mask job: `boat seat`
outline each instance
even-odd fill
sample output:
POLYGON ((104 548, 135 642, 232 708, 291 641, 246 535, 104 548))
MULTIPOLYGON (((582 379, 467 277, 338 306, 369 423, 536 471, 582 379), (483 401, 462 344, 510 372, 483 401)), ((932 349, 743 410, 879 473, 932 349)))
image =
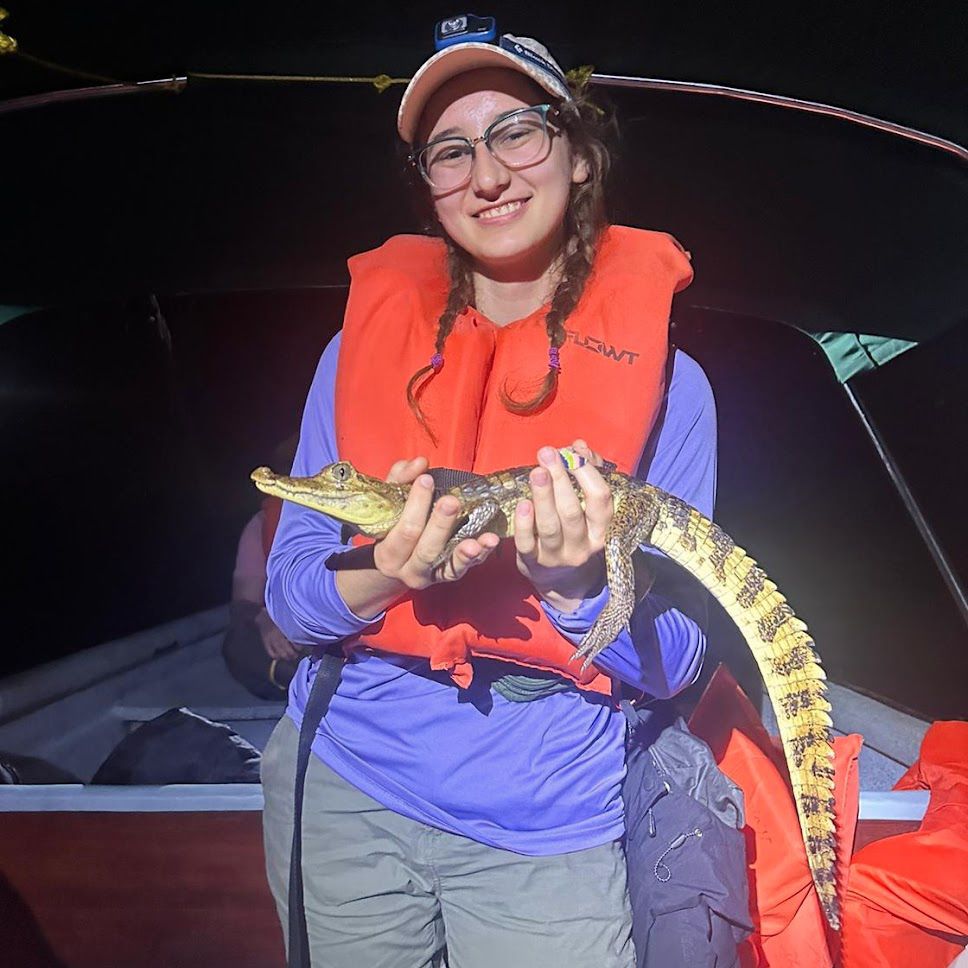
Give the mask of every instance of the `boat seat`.
POLYGON ((112 714, 130 727, 155 719, 170 709, 183 706, 208 719, 226 724, 259 749, 263 748, 272 730, 286 710, 286 695, 280 690, 279 701, 262 700, 252 695, 227 672, 221 653, 221 635, 216 635, 196 644, 191 651, 191 661, 186 663, 184 654, 174 654, 161 657, 151 664, 144 677, 124 690, 112 706, 112 714))

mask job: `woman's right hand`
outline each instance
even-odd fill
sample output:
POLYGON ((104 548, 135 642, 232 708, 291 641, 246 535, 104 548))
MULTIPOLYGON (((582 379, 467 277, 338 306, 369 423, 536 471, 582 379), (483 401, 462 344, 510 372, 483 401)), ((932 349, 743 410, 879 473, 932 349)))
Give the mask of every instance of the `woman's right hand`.
POLYGON ((427 458, 419 457, 414 459, 396 461, 386 479, 391 482, 411 485, 402 516, 386 536, 375 544, 373 552, 374 567, 384 576, 402 583, 407 589, 418 590, 440 582, 459 580, 470 568, 483 562, 501 542, 496 534, 488 533, 461 541, 448 559, 435 568, 433 564, 450 540, 459 518, 460 503, 454 496, 446 495, 433 503, 433 479, 427 472, 427 458))

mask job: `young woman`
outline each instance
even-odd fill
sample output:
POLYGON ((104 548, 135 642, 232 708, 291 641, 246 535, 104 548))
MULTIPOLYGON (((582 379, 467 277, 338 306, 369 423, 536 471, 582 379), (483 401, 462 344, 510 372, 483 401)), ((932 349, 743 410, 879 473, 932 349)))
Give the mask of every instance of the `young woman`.
MULTIPOLYGON (((609 163, 594 108, 573 93, 545 47, 530 39, 505 36, 494 44, 458 43, 431 57, 410 83, 401 104, 398 130, 411 149, 440 238, 398 237, 350 261, 352 282, 343 330, 324 351, 307 401, 293 473, 305 476, 338 459, 411 487, 403 517, 384 539, 364 550, 342 544, 338 523, 286 504, 269 563, 267 602, 272 618, 291 642, 310 645, 345 644, 348 655, 338 690, 316 735, 306 783, 302 852, 306 913, 313 961, 331 968, 441 965, 445 946, 450 968, 608 968, 634 965, 622 843, 625 721, 614 700, 621 682, 663 699, 696 680, 706 641, 684 604, 689 597, 657 556, 639 552, 634 620, 584 673, 569 657, 606 602, 602 547, 612 512, 610 491, 594 465, 600 454, 711 515, 715 482, 715 416, 709 385, 696 363, 667 345, 671 296, 692 278, 688 258, 669 235, 605 225, 603 185, 609 163), (456 524, 456 500, 434 497, 428 466, 485 472, 530 464, 533 499, 517 505, 513 540, 490 534, 462 541, 442 567, 432 567, 456 524), (582 509, 555 448, 571 443, 590 460, 573 471, 585 495, 582 509)), ((285 928, 296 740, 316 666, 305 659, 292 682, 289 705, 263 756, 268 879, 285 928)))

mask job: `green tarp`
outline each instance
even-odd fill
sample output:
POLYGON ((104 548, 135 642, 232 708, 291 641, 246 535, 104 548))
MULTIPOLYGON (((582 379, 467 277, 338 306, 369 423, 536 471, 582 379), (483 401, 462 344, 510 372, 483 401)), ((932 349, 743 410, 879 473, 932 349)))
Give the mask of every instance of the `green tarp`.
POLYGON ((44 307, 31 306, 0 305, 0 325, 24 315, 34 312, 44 307))
POLYGON ((834 369, 839 382, 844 383, 859 374, 872 371, 879 368, 907 350, 918 345, 917 342, 882 336, 844 332, 812 332, 808 334, 820 344, 834 369))

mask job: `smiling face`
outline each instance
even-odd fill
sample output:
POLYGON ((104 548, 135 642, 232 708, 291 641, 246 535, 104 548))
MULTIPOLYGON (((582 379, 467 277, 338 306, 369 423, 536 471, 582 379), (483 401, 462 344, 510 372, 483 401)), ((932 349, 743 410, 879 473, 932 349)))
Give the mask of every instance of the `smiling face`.
MULTIPOLYGON (((583 159, 572 158, 567 135, 557 128, 548 153, 535 164, 516 170, 508 169, 494 158, 483 143, 476 146, 470 181, 463 187, 447 192, 431 191, 436 216, 449 237, 469 254, 478 270, 497 278, 516 279, 539 278, 553 262, 563 246, 565 214, 569 203, 571 184, 584 181, 589 173, 583 159)), ((425 144, 446 131, 476 140, 495 119, 514 109, 549 102, 550 96, 518 71, 490 68, 467 72, 444 83, 427 102, 418 132, 418 141, 425 144)))

